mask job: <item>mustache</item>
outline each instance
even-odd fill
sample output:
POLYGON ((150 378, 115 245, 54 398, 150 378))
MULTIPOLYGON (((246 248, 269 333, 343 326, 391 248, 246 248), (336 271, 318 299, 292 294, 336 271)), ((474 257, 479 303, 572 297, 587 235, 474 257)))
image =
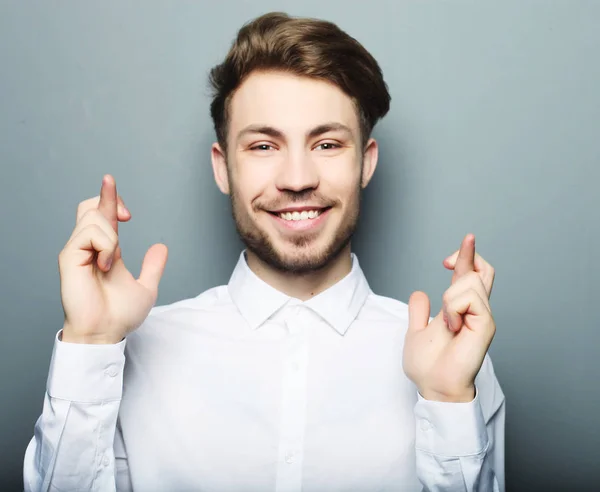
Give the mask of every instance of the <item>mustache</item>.
POLYGON ((320 208, 333 207, 336 203, 336 201, 331 200, 312 190, 308 189, 297 192, 286 190, 281 192, 277 199, 267 202, 255 204, 255 209, 276 210, 297 203, 309 203, 320 208))

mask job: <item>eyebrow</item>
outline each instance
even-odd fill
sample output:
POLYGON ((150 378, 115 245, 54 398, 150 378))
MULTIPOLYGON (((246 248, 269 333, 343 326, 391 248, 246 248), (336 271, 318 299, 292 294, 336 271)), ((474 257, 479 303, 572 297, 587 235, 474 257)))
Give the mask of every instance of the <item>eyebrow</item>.
MULTIPOLYGON (((307 134, 307 138, 314 138, 328 132, 339 131, 346 133, 350 136, 354 136, 352 130, 346 125, 336 122, 330 122, 318 126, 310 130, 307 134)), ((267 125, 249 125, 238 133, 238 140, 248 134, 261 134, 269 136, 273 138, 283 138, 284 136, 282 131, 267 125)))

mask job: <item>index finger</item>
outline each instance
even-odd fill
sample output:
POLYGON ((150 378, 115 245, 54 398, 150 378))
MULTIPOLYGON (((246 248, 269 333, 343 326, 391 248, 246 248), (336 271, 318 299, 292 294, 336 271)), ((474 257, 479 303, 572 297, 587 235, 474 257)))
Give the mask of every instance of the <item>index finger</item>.
POLYGON ((114 229, 114 231, 118 233, 118 224, 117 207, 118 203, 117 198, 116 182, 112 176, 107 174, 103 178, 98 208, 114 229))
MULTIPOLYGON (((98 195, 94 197, 86 200, 82 202, 78 205, 76 216, 76 223, 78 223, 87 211, 94 209, 98 209, 100 198, 101 197, 98 195)), ((131 218, 131 214, 125 205, 121 196, 117 195, 118 208, 117 209, 119 222, 126 222, 131 218)))
POLYGON ((459 251, 458 256, 454 270, 453 280, 475 270, 475 236, 472 234, 467 234, 463 240, 459 251))

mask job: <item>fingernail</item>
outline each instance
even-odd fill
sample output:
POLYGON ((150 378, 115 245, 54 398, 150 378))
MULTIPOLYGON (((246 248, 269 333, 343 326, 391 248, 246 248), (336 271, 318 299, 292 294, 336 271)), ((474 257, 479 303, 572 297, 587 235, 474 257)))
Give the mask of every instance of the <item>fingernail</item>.
POLYGON ((111 268, 112 264, 112 256, 107 262, 107 270, 111 268))

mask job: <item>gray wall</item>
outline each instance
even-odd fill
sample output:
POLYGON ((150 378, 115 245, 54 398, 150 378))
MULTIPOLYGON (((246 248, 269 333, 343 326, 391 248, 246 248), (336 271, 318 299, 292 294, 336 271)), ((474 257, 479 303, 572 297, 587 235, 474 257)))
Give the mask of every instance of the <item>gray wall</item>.
POLYGON ((177 1, 27 2, 3 0, 0 4, 0 300, 2 331, 0 346, 0 490, 20 489, 22 457, 41 407, 53 338, 62 321, 56 257, 71 233, 77 202, 97 194, 103 173, 113 173, 134 219, 120 229, 125 260, 136 275, 147 246, 161 240, 170 246, 170 258, 161 286, 159 304, 169 303, 227 281, 240 247, 230 220, 228 199, 218 193, 210 171, 209 148, 213 135, 208 113, 207 71, 224 55, 237 29, 245 21, 270 9, 331 19, 361 41, 380 61, 393 96, 392 111, 376 130, 382 148, 380 166, 365 198, 365 212, 354 246, 376 292, 406 301, 413 289, 429 292, 436 310, 450 278, 440 261, 455 249, 466 232, 476 232, 479 250, 498 270, 492 300, 498 331, 490 351, 507 398, 507 483, 510 491, 590 490, 594 480, 600 484, 600 416, 598 288, 600 240, 599 199, 600 123, 600 2, 572 1, 435 2, 372 0, 368 2, 278 1, 177 1))

